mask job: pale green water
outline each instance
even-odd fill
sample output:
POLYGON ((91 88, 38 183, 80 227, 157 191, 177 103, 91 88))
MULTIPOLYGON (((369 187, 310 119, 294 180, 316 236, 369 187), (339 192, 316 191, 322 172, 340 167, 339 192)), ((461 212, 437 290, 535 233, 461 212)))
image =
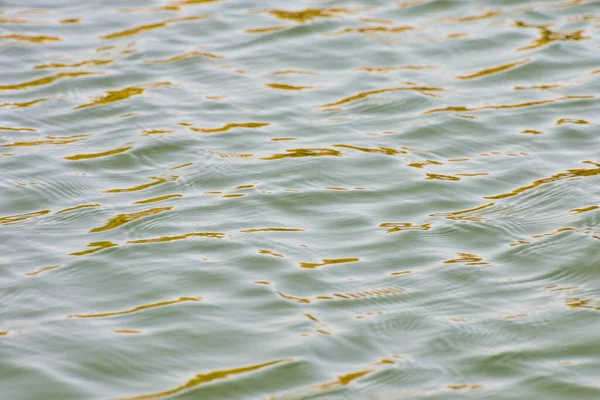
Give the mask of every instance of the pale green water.
POLYGON ((0 3, 0 399, 600 399, 600 104, 600 1, 428 0, 399 2, 358 0, 320 1, 143 1, 5 0, 0 3))

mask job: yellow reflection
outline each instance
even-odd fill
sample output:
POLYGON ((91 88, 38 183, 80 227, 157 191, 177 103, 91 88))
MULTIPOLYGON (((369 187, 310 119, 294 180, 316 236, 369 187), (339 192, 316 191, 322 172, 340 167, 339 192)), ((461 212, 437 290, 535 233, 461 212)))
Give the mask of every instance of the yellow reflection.
POLYGON ((465 389, 472 390, 478 389, 484 386, 480 384, 470 385, 463 384, 461 385, 448 385, 447 388, 451 390, 461 390, 465 389))
POLYGON ((73 18, 69 19, 63 19, 58 22, 61 24, 75 24, 80 22, 82 20, 79 18, 73 18))
POLYGON ((79 154, 71 156, 64 157, 65 159, 70 160, 75 160, 90 159, 110 156, 122 153, 130 150, 134 147, 132 146, 110 150, 103 152, 95 153, 79 154))
POLYGON ((496 16, 500 14, 500 11, 491 10, 481 14, 472 16, 460 17, 454 17, 442 18, 437 21, 442 22, 451 22, 456 23, 469 22, 484 19, 491 18, 496 16))
POLYGON ((169 58, 165 59, 149 60, 145 61, 145 63, 155 63, 153 64, 169 63, 200 56, 207 58, 214 59, 225 59, 225 57, 217 55, 211 53, 203 52, 192 51, 192 52, 185 53, 169 58))
POLYGON ((113 103, 114 102, 125 100, 133 96, 140 95, 144 93, 147 88, 155 88, 163 86, 171 85, 171 82, 160 82, 149 85, 127 87, 123 89, 112 91, 106 91, 107 95, 98 97, 92 102, 80 105, 74 108, 75 110, 90 107, 113 103))
POLYGON ((10 127, 6 127, 0 126, 0 130, 6 131, 10 131, 21 132, 21 131, 28 132, 37 132, 37 130, 33 128, 28 128, 22 127, 18 128, 10 127))
POLYGON ((439 112, 466 112, 464 111, 472 112, 484 110, 503 109, 513 109, 537 106, 563 101, 587 99, 594 99, 596 96, 566 96, 560 98, 554 99, 535 101, 515 104, 503 105, 490 105, 472 108, 463 106, 450 106, 443 108, 429 110, 423 113, 424 115, 439 112))
POLYGON ((122 311, 101 313, 85 314, 71 314, 67 316, 70 318, 99 318, 110 317, 120 315, 124 315, 129 314, 148 309, 166 306, 179 303, 193 301, 195 302, 203 300, 201 297, 180 297, 179 299, 160 302, 139 306, 135 307, 131 309, 122 311))
POLYGON ((153 182, 128 188, 110 189, 105 191, 105 193, 112 193, 133 192, 143 190, 152 187, 165 183, 170 182, 176 181, 180 176, 169 176, 164 178, 156 177, 149 177, 155 181, 153 182))
POLYGON ((157 202, 167 200, 173 198, 180 197, 184 196, 181 194, 173 194, 169 195, 161 196, 144 200, 141 200, 134 203, 135 204, 145 204, 157 202))
POLYGON ((397 7, 404 8, 421 4, 426 0, 407 0, 409 1, 405 1, 397 3, 396 2, 397 7))
POLYGON ((172 210, 173 207, 164 207, 160 208, 155 208, 138 212, 119 214, 111 219, 103 226, 91 229, 89 232, 93 233, 96 232, 100 232, 109 230, 114 229, 125 224, 146 216, 155 215, 160 213, 166 211, 172 210))
POLYGON ((269 227, 267 228, 253 228, 241 230, 240 232, 246 233, 265 232, 297 232, 304 231, 304 229, 298 228, 279 228, 269 227))
POLYGON ((256 33, 264 33, 278 31, 288 28, 287 26, 272 26, 270 27, 259 28, 247 29, 244 31, 247 33, 253 34, 256 33))
POLYGON ((416 225, 412 223, 408 222, 396 223, 389 222, 387 223, 379 223, 379 227, 387 228, 388 233, 401 231, 412 230, 429 230, 431 227, 431 223, 427 223, 420 225, 416 225))
POLYGON ((190 237, 204 237, 220 239, 228 236, 224 233, 216 232, 195 232, 186 234, 174 236, 165 236, 157 238, 148 239, 130 240, 125 243, 132 244, 142 244, 157 243, 174 241, 186 239, 190 237))
POLYGON ((175 130, 157 129, 153 129, 155 130, 143 130, 143 135, 141 136, 147 136, 157 134, 163 134, 175 132, 175 130))
POLYGON ((182 7, 189 5, 193 5, 216 2, 221 0, 176 0, 170 2, 164 6, 152 8, 143 8, 123 9, 118 11, 126 13, 139 12, 144 12, 167 11, 172 11, 174 12, 181 11, 182 7))
POLYGON ((443 163, 441 162, 436 161, 432 160, 420 160, 418 161, 413 161, 407 164, 407 166, 408 166, 416 168, 423 168, 429 165, 443 165, 443 163))
POLYGON ((26 108, 41 102, 43 102, 51 99, 49 98, 40 98, 42 99, 38 99, 26 102, 16 103, 4 103, 0 104, 0 107, 7 107, 22 108, 26 108))
POLYGON ((323 384, 319 386, 320 389, 327 390, 337 386, 345 386, 349 384, 353 381, 374 372, 374 370, 364 370, 362 371, 354 372, 339 376, 337 378, 335 381, 323 384))
POLYGON ((381 33, 402 33, 408 31, 414 30, 415 28, 411 26, 387 27, 389 26, 371 26, 367 27, 362 27, 346 28, 336 32, 331 35, 342 35, 352 33, 366 34, 381 33))
POLYGON ((407 154, 408 152, 404 150, 397 150, 389 148, 384 147, 370 148, 356 146, 343 144, 335 144, 331 146, 333 147, 344 148, 356 150, 363 152, 371 153, 375 153, 393 156, 400 154, 407 154))
POLYGON ((15 142, 8 144, 0 146, 1 147, 19 147, 45 145, 60 145, 72 143, 81 141, 90 136, 91 135, 85 134, 80 134, 78 135, 66 136, 60 137, 46 136, 47 140, 43 140, 22 142, 15 142))
POLYGON ((12 34, 10 35, 6 35, 0 36, 0 39, 7 39, 14 40, 22 42, 31 43, 40 43, 53 42, 62 41, 62 39, 58 37, 46 36, 31 36, 16 34, 12 34))
POLYGON ((521 133, 524 134, 538 135, 544 133, 541 131, 530 129, 524 129, 526 130, 522 130, 521 133))
POLYGON ((273 83, 269 83, 271 84, 266 84, 265 86, 275 89, 282 90, 301 91, 307 89, 312 89, 316 87, 312 86, 298 86, 283 84, 273 83))
POLYGON ((128 329, 120 329, 118 330, 113 330, 113 332, 123 334, 139 334, 142 332, 138 330, 128 329))
POLYGON ((537 28, 539 33, 539 38, 533 41, 531 45, 519 48, 520 51, 534 49, 559 41, 577 41, 587 39, 589 38, 583 35, 584 30, 581 30, 569 32, 552 31, 544 25, 532 25, 524 23, 520 21, 516 21, 514 26, 521 28, 537 28))
POLYGON ((581 119, 561 118, 554 124, 556 125, 560 125, 568 123, 575 124, 589 124, 589 121, 588 121, 581 119))
POLYGON ((94 75, 100 74, 102 73, 84 72, 69 72, 67 73, 61 73, 47 77, 34 80, 17 84, 7 85, 0 85, 0 90, 20 90, 25 89, 29 87, 45 85, 52 83, 62 78, 75 77, 94 75))
POLYGON ((282 70, 278 71, 275 71, 269 74, 272 75, 287 75, 291 74, 306 75, 318 75, 318 73, 316 72, 311 71, 293 70, 282 70))
POLYGON ((300 262, 300 267, 302 268, 313 269, 328 265, 336 264, 349 263, 358 262, 360 258, 352 257, 348 257, 350 258, 328 259, 323 259, 321 263, 316 263, 300 262))
MULTIPOLYGON (((0 24, 27 24, 28 22, 27 20, 16 18, 6 18, 0 17, 0 24)), ((0 14, 2 14, 2 11, 0 11, 0 14)))
POLYGON ((265 160, 273 160, 285 158, 297 158, 310 157, 333 156, 341 156, 344 154, 341 152, 333 149, 323 148, 300 148, 296 149, 287 149, 285 154, 276 154, 260 159, 265 160))
POLYGON ((188 162, 190 163, 186 163, 170 168, 170 170, 173 170, 183 168, 190 166, 194 164, 193 162, 188 162))
POLYGON ((28 213, 20 214, 13 215, 0 218, 0 225, 6 225, 33 218, 47 214, 51 212, 51 210, 43 210, 41 211, 28 213))
POLYGON ((600 310, 600 301, 591 299, 575 298, 572 298, 565 300, 565 305, 571 308, 585 308, 593 310, 600 310))
POLYGON ((491 266, 491 264, 484 262, 482 258, 474 254, 468 253, 456 253, 459 257, 455 259, 452 259, 444 261, 444 264, 455 264, 460 263, 469 266, 491 266))
POLYGON ((564 228, 559 228, 551 232, 543 234, 533 235, 532 238, 538 239, 540 238, 552 236, 562 233, 562 232, 577 231, 577 229, 569 227, 562 227, 564 228))
POLYGON ((43 267, 35 271, 29 272, 25 274, 29 276, 34 276, 46 271, 52 270, 60 267, 59 265, 55 265, 53 266, 43 267))
POLYGON ((582 208, 578 208, 570 210, 568 211, 571 212, 578 214, 594 210, 599 209, 600 207, 593 205, 595 206, 591 206, 582 208))
POLYGON ((103 39, 114 39, 129 36, 135 35, 142 32, 151 30, 167 26, 167 25, 179 22, 192 21, 198 20, 205 19, 212 15, 198 15, 200 16, 195 16, 179 18, 169 19, 151 24, 143 25, 130 29, 102 36, 100 37, 103 39))
POLYGON ((264 249, 259 249, 259 254, 268 254, 277 257, 285 257, 282 254, 274 252, 270 250, 264 249))
POLYGON ((454 181, 458 181, 462 180, 459 177, 450 175, 438 174, 430 173, 426 173, 426 180, 435 180, 454 181))
POLYGON ((244 374, 262 369, 279 364, 292 362, 294 360, 289 358, 287 359, 282 359, 248 366, 214 371, 196 374, 195 377, 189 380, 185 383, 172 389, 167 390, 150 394, 122 398, 119 400, 148 400, 165 398, 181 392, 216 380, 222 380, 234 375, 244 374))
POLYGON ((530 59, 523 60, 494 67, 490 68, 484 69, 480 71, 465 75, 460 76, 456 77, 463 80, 468 79, 481 78, 479 77, 490 75, 508 70, 527 63, 531 61, 530 59))
POLYGON ((102 204, 98 204, 94 203, 95 204, 84 204, 68 208, 56 212, 56 214, 60 214, 68 212, 79 209, 87 208, 100 207, 101 205, 102 204))
POLYGON ((595 165, 595 168, 585 169, 586 168, 578 169, 572 169, 562 173, 559 173, 547 178, 539 179, 528 185, 516 189, 510 192, 493 196, 485 196, 486 199, 500 199, 515 196, 526 191, 533 189, 541 185, 552 182, 575 178, 598 175, 600 174, 600 164, 589 162, 588 163, 595 165))
POLYGON ((514 90, 550 90, 568 87, 564 85, 555 84, 551 84, 549 85, 536 85, 524 87, 522 86, 518 86, 514 87, 514 90))
POLYGON ((219 133, 228 131, 235 128, 241 128, 256 129, 264 127, 270 125, 270 123, 256 122, 247 122, 245 123, 229 123, 219 128, 197 128, 193 127, 189 129, 195 132, 212 133, 219 133))
POLYGON ((81 256, 94 253, 108 248, 118 246, 118 244, 108 241, 99 241, 97 242, 92 242, 87 245, 87 247, 92 247, 91 249, 85 250, 78 252, 70 253, 70 255, 77 256, 81 256))
POLYGON ((342 105, 363 99, 373 95, 390 92, 401 91, 416 91, 423 94, 428 92, 435 91, 444 91, 444 89, 436 87, 425 87, 415 86, 413 87, 399 87, 382 89, 370 91, 363 92, 347 97, 335 102, 321 105, 318 107, 334 107, 342 105))
POLYGON ((297 23, 303 23, 311 21, 317 18, 330 18, 345 14, 351 13, 354 11, 344 8, 321 8, 319 9, 315 8, 313 9, 306 9, 298 11, 276 10, 269 10, 268 13, 280 19, 291 20, 297 23))
POLYGON ((83 61, 75 63, 55 63, 39 64, 33 67, 36 69, 45 69, 54 68, 52 69, 61 68, 75 68, 87 66, 97 66, 109 64, 115 60, 109 60, 93 59, 91 60, 83 61))
POLYGON ((413 70, 434 69, 438 67, 423 65, 424 66, 416 65, 408 65, 406 66, 401 66, 379 67, 362 67, 356 68, 356 70, 379 74, 385 74, 391 71, 400 70, 413 70))
POLYGON ((222 196, 222 198, 233 198, 242 197, 246 195, 242 193, 233 193, 231 194, 227 194, 222 196))

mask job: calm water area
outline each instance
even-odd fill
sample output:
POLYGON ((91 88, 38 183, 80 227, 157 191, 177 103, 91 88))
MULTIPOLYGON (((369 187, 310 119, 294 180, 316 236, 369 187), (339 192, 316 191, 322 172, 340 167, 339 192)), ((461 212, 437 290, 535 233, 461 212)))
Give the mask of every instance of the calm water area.
POLYGON ((325 400, 452 399, 600 400, 600 0, 95 0, 0 0, 0 400, 191 399, 325 400))

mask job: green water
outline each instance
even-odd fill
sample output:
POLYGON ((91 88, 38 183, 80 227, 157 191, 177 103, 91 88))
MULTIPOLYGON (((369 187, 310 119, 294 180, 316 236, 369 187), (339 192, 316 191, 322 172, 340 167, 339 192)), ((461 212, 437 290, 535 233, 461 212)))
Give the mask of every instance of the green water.
POLYGON ((600 101, 600 0, 416 0, 401 2, 377 0, 297 1, 199 0, 147 1, 3 0, 0 9, 0 399, 16 399, 586 399, 600 399, 600 101))

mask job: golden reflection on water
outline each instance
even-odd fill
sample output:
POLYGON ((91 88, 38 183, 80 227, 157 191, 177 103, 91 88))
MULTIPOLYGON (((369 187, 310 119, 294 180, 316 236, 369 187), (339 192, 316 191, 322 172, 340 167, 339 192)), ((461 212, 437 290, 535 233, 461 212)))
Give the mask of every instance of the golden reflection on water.
POLYGON ((110 91, 106 91, 107 95, 98 97, 92 102, 80 105, 74 108, 75 110, 108 104, 128 99, 131 97, 143 94, 147 88, 157 88, 163 86, 168 86, 173 85, 169 82, 158 82, 152 84, 141 86, 136 86, 128 87, 118 90, 110 91))
POLYGON ((514 26, 521 28, 533 28, 538 29, 539 34, 539 38, 533 41, 531 45, 519 48, 520 51, 534 49, 559 41, 578 41, 588 39, 588 37, 584 36, 584 30, 581 30, 569 32, 552 31, 545 25, 532 25, 516 20, 514 26))
POLYGON ((387 233, 395 232, 411 230, 427 230, 431 229, 431 223, 427 223, 419 225, 414 224, 409 222, 402 222, 398 223, 390 222, 385 223, 379 223, 379 227, 387 228, 386 231, 387 233))
POLYGON ((555 174, 550 177, 536 180, 531 184, 515 189, 511 192, 492 196, 483 196, 487 199, 500 199, 515 196, 548 183, 574 178, 578 178, 599 175, 600 173, 600 164, 592 162, 586 162, 597 167, 595 168, 584 168, 567 170, 566 172, 555 174))
POLYGON ((169 195, 166 195, 148 199, 135 202, 134 204, 145 204, 163 201, 168 200, 174 198, 181 197, 184 195, 180 194, 173 194, 169 195))
POLYGON ((165 211, 169 211, 173 209, 173 207, 164 207, 160 208, 155 208, 142 211, 138 212, 128 213, 119 214, 112 218, 104 225, 100 227, 93 228, 88 232, 92 233, 105 231, 117 228, 125 224, 147 216, 157 215, 158 214, 165 211))
POLYGON ((55 266, 51 266, 43 267, 35 271, 30 272, 26 273, 26 275, 31 276, 35 276, 40 274, 40 273, 48 271, 59 268, 61 266, 59 265, 53 265, 55 266))
POLYGON ((0 225, 6 225, 15 223, 19 222, 44 215, 51 212, 51 210, 42 210, 40 211, 13 215, 5 217, 0 218, 0 225))
POLYGON ((176 181, 180 176, 168 176, 166 177, 151 177, 149 178, 155 181, 149 183, 127 188, 119 188, 106 190, 105 193, 113 193, 134 192, 144 190, 155 186, 170 182, 176 181))
POLYGON ((467 266, 492 266, 488 263, 484 261, 483 262, 483 258, 474 254, 468 253, 457 253, 458 258, 444 261, 444 264, 459 264, 457 263, 463 264, 467 266))
POLYGON ((87 159, 91 159, 105 157, 123 153, 131 150, 134 146, 129 146, 127 147, 119 148, 97 153, 77 154, 72 156, 68 156, 64 157, 65 159, 75 161, 87 159))
POLYGON ((74 68, 92 66, 97 66, 106 65, 111 63, 116 60, 110 59, 90 59, 92 60, 87 60, 79 62, 71 63, 54 63, 56 62, 35 65, 33 68, 36 69, 48 69, 69 68, 74 68))
POLYGON ((465 75, 459 76, 458 75, 458 79, 463 79, 461 80, 479 78, 485 76, 490 75, 508 70, 524 64, 528 63, 532 60, 530 59, 523 60, 498 66, 485 69, 480 71, 465 75))
POLYGON ((19 128, 12 127, 8 127, 0 126, 0 130, 6 131, 23 132, 36 132, 38 131, 34 128, 18 127, 19 128))
POLYGON ((87 72, 67 72, 63 73, 58 73, 58 74, 21 83, 8 85, 0 85, 0 91, 5 90, 22 90, 31 87, 47 85, 61 79, 66 78, 71 78, 85 76, 102 74, 103 73, 87 72))
POLYGON ((297 86, 285 84, 271 83, 264 85, 266 86, 273 89, 283 90, 300 91, 308 89, 312 89, 316 87, 312 86, 297 86))
POLYGON ((98 241, 96 242, 92 242, 87 245, 87 247, 91 247, 91 249, 79 251, 79 252, 70 253, 70 255, 77 256, 82 256, 98 252, 99 251, 109 248, 118 246, 118 244, 110 241, 98 241))
POLYGON ((444 89, 437 87, 415 86, 411 86, 407 87, 398 87, 381 89, 363 92, 344 98, 335 102, 325 104, 318 106, 324 108, 329 108, 338 106, 363 99, 368 97, 374 95, 391 92, 402 91, 415 91, 427 95, 429 92, 444 91, 444 89))
POLYGON ((174 62, 192 58, 197 57, 203 57, 211 59, 224 59, 225 57, 211 53, 205 52, 192 51, 175 56, 166 59, 148 60, 144 62, 146 63, 157 64, 161 64, 174 62))
POLYGON ((224 233, 218 232, 194 232, 181 235, 171 236, 164 236, 157 238, 148 239, 130 240, 126 242, 132 244, 145 244, 154 243, 169 242, 173 241, 182 240, 192 237, 204 237, 220 239, 228 236, 224 233))
POLYGON ((4 39, 8 39, 22 42, 31 43, 37 43, 56 42, 64 40, 58 37, 48 36, 32 36, 17 34, 13 34, 9 35, 4 35, 0 36, 0 40, 4 39))
POLYGON ((324 266, 328 265, 337 264, 348 263, 352 263, 360 261, 359 258, 353 257, 348 257, 350 258, 327 259, 323 259, 321 263, 300 262, 300 268, 315 269, 324 266))
POLYGON ((125 315, 145 310, 150 309, 167 306, 174 304, 186 302, 198 302, 203 299, 200 297, 180 297, 179 299, 159 302, 155 303, 138 306, 127 310, 121 311, 101 313, 79 314, 71 314, 67 316, 70 318, 103 318, 121 315, 125 315))
POLYGON ((268 157, 261 158, 264 160, 274 160, 286 158, 301 158, 308 157, 341 156, 344 154, 339 151, 333 149, 323 148, 300 148, 296 149, 285 149, 286 153, 274 154, 268 157))
POLYGON ((353 12, 352 10, 344 8, 311 8, 298 11, 278 10, 268 10, 266 12, 280 19, 290 20, 297 23, 303 23, 311 21, 318 18, 331 18, 342 15, 348 14, 353 12))
MULTIPOLYGON (((36 99, 31 101, 10 103, 2 103, 0 104, 0 108, 3 107, 25 108, 26 108, 45 101, 50 100, 50 98, 42 98, 40 99, 36 99)), ((1 131, 3 129, 1 128, 0 128, 1 131)))
POLYGON ((182 22, 193 21, 205 19, 210 17, 213 15, 200 15, 196 16, 169 19, 150 24, 143 25, 133 28, 101 36, 102 39, 115 39, 139 34, 139 33, 160 28, 165 27, 171 24, 182 22))
POLYGON ((281 359, 264 363, 235 368, 219 370, 203 373, 199 373, 185 383, 172 389, 154 393, 129 397, 120 398, 120 400, 144 400, 159 399, 172 396, 183 391, 218 380, 224 380, 231 376, 249 373, 279 364, 292 362, 294 360, 290 358, 286 359, 281 359))
POLYGON ((86 208, 92 208, 99 207, 103 206, 101 204, 93 203, 91 204, 84 204, 72 207, 67 208, 56 212, 56 214, 60 214, 65 213, 76 210, 86 208))
POLYGON ((513 109, 530 107, 565 101, 589 99, 594 99, 596 96, 566 96, 555 99, 543 100, 512 104, 504 105, 489 105, 478 107, 473 107, 473 108, 461 106, 450 106, 443 108, 434 109, 423 112, 424 115, 439 112, 463 112, 467 111, 472 112, 484 110, 490 110, 513 109))
POLYGON ((262 122, 246 122, 242 123, 228 123, 221 127, 217 128, 201 128, 191 127, 190 129, 195 132, 212 133, 220 133, 228 131, 235 128, 239 128, 256 129, 268 126, 270 125, 270 123, 262 122))
POLYGON ((21 142, 15 142, 0 146, 1 147, 21 147, 28 146, 51 145, 60 145, 78 142, 84 140, 90 136, 92 136, 88 134, 80 134, 76 135, 59 137, 46 136, 46 140, 42 140, 21 142))
POLYGON ((469 16, 461 17, 450 17, 442 18, 437 21, 441 22, 456 23, 470 22, 485 19, 491 18, 497 16, 501 14, 500 11, 494 10, 489 10, 491 11, 484 12, 478 15, 469 16))

